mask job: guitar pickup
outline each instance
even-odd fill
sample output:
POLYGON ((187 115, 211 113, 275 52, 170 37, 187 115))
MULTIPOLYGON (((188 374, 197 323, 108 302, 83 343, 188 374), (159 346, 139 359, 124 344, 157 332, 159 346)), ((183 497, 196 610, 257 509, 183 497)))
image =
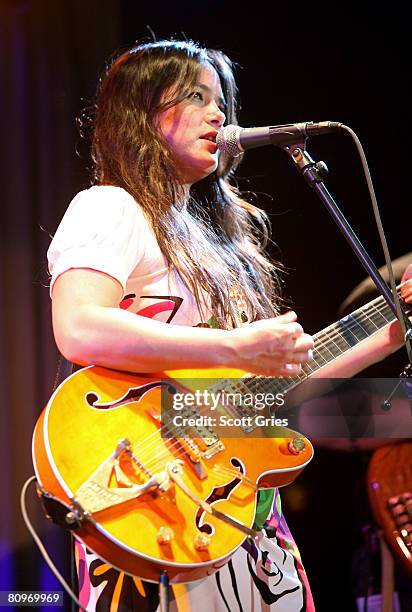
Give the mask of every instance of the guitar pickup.
POLYGON ((207 478, 207 473, 201 462, 202 454, 198 446, 191 438, 181 437, 173 434, 168 423, 162 424, 160 415, 158 411, 155 407, 150 407, 146 409, 146 413, 154 420, 167 435, 165 438, 166 443, 176 444, 176 446, 189 460, 191 466, 200 480, 203 480, 207 478))

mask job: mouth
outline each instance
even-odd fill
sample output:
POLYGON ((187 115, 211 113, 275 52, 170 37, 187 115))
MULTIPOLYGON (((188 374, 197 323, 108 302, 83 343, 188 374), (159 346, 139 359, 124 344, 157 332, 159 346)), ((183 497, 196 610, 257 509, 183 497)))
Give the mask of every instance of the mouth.
POLYGON ((218 133, 216 130, 214 130, 207 133, 200 137, 200 141, 201 140, 208 142, 207 148, 212 155, 214 155, 217 153, 218 149, 216 142, 216 138, 218 133))
POLYGON ((208 140, 209 141, 215 144, 216 144, 216 139, 218 132, 215 130, 212 131, 200 137, 200 139, 208 140))

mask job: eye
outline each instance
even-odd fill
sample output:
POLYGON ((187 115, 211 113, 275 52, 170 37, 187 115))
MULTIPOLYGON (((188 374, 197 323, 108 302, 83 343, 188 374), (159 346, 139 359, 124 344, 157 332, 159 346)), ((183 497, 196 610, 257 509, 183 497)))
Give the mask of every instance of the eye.
POLYGON ((189 98, 195 100, 203 102, 204 101, 204 97, 203 92, 199 91, 201 90, 196 90, 189 95, 189 98))

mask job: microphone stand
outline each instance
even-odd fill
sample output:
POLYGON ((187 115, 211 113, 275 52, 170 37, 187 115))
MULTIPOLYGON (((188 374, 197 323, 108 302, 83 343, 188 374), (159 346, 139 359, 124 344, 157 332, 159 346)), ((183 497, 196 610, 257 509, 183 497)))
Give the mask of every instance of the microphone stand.
MULTIPOLYGON (((315 162, 305 149, 305 138, 299 141, 282 147, 292 159, 297 169, 317 194, 338 226, 340 230, 377 288, 388 304, 394 314, 399 321, 404 332, 406 347, 408 353, 409 363, 400 376, 404 379, 412 376, 412 348, 411 344, 412 334, 412 325, 399 298, 396 304, 392 293, 372 260, 325 185, 323 181, 329 170, 323 161, 315 162)), ((410 384, 403 384, 409 399, 412 400, 412 389, 410 384)), ((386 404, 386 410, 391 407, 386 404)))

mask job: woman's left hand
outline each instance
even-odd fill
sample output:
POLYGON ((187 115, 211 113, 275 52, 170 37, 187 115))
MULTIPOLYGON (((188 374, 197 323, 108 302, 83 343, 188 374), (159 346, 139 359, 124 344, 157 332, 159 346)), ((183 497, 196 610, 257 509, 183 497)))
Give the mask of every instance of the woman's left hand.
POLYGON ((412 264, 409 264, 406 268, 404 272, 402 277, 401 282, 406 284, 401 287, 401 296, 403 300, 409 304, 412 303, 412 264), (409 280, 411 282, 405 282, 409 280))

